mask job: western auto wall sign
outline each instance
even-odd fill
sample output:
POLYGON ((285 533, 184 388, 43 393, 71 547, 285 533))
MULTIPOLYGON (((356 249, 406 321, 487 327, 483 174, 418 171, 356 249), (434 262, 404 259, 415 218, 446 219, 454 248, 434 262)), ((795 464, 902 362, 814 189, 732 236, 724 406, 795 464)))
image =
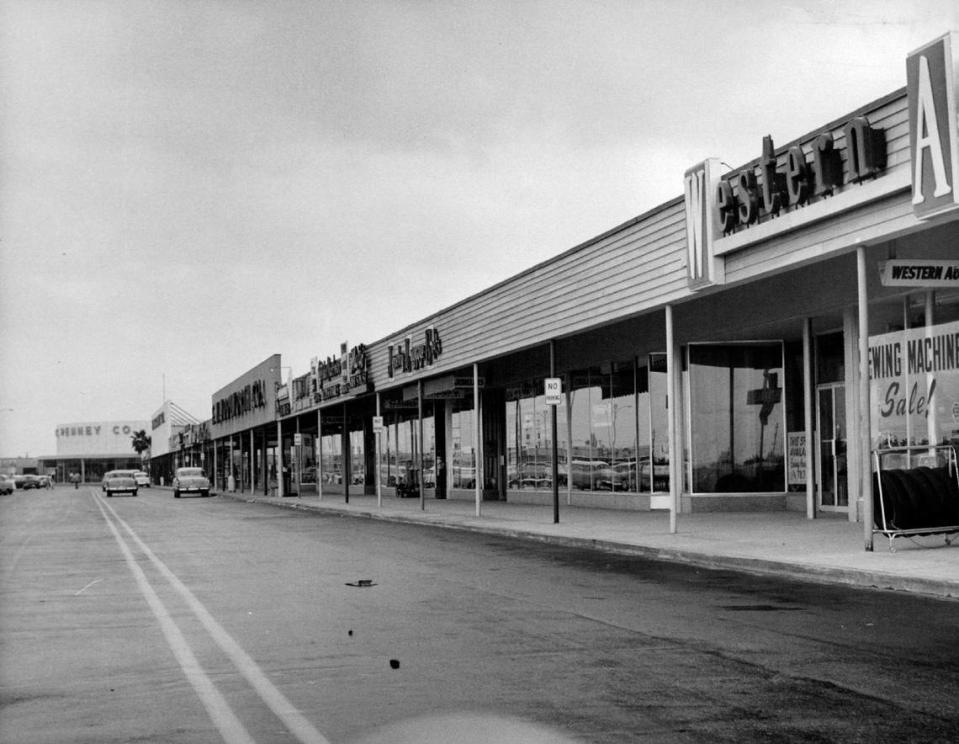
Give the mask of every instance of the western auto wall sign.
POLYGON ((402 343, 388 345, 388 377, 393 378, 397 372, 409 373, 420 370, 432 365, 442 353, 442 342, 438 330, 432 327, 425 329, 422 342, 414 343, 412 336, 407 336, 402 343))
POLYGON ((831 132, 821 133, 806 145, 812 157, 808 163, 802 145, 789 146, 784 158, 777 155, 771 135, 764 137, 758 169, 749 167, 718 183, 716 195, 719 226, 723 234, 729 234, 754 224, 765 218, 775 218, 784 212, 832 194, 845 183, 860 183, 865 179, 874 178, 886 165, 885 132, 870 126, 866 117, 856 117, 845 125, 845 159, 841 155, 831 132))
POLYGON ((348 343, 341 344, 341 354, 339 358, 329 357, 324 361, 317 359, 311 361, 313 386, 312 394, 314 402, 327 401, 347 395, 370 392, 372 387, 368 349, 364 344, 360 344, 347 351, 348 343))
POLYGON ((880 281, 883 286, 902 286, 959 288, 959 260, 909 259, 892 259, 879 262, 880 281))
POLYGON ((884 130, 873 127, 865 116, 856 116, 843 125, 841 140, 830 131, 822 131, 801 142, 777 151, 770 135, 763 137, 761 158, 752 164, 723 176, 719 176, 720 160, 710 159, 685 171, 684 186, 688 259, 688 282, 692 289, 724 281, 721 255, 743 247, 741 242, 729 243, 724 247, 719 244, 721 239, 742 233, 761 224, 772 224, 779 218, 835 196, 846 189, 876 178, 886 168, 886 139, 884 130))
POLYGON ((249 383, 243 387, 215 401, 212 406, 212 423, 216 424, 228 421, 234 418, 243 416, 257 409, 266 407, 266 389, 264 380, 257 380, 249 383))
POLYGON ((949 33, 908 55, 906 62, 912 172, 913 209, 916 216, 925 219, 959 207, 955 178, 959 170, 959 145, 957 141, 956 67, 958 62, 952 58, 952 46, 957 34, 949 33))

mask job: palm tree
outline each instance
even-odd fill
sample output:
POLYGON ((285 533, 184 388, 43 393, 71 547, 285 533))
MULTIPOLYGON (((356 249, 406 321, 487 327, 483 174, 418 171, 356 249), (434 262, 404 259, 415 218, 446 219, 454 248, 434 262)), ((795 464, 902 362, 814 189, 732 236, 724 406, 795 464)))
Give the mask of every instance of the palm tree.
POLYGON ((147 434, 145 430, 140 430, 133 433, 131 437, 132 447, 140 456, 142 461, 144 458, 144 453, 150 450, 152 442, 152 438, 147 434))

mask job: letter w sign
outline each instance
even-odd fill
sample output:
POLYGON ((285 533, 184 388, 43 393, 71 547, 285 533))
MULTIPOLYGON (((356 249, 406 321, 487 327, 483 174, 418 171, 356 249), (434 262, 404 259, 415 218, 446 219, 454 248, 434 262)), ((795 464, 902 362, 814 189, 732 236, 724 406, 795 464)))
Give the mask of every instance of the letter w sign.
POLYGON ((716 234, 716 195, 719 178, 720 160, 711 158, 687 170, 684 177, 685 213, 687 241, 687 276, 690 289, 696 290, 712 284, 720 284, 724 282, 724 259, 713 255, 713 245, 716 234))

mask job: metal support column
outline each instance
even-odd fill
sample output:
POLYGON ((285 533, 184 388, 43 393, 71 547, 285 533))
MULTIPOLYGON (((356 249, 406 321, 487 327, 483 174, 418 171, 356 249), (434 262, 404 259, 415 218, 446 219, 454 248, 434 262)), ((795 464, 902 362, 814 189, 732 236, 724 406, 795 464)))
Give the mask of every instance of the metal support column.
MULTIPOLYGON (((669 529, 672 534, 677 533, 677 513, 679 509, 680 491, 681 493, 678 463, 676 414, 678 409, 677 402, 677 387, 675 383, 675 372, 678 362, 675 346, 674 322, 672 305, 667 305, 665 309, 667 356, 667 389, 669 456, 670 490, 670 506, 669 529)), ((650 465, 653 466, 652 453, 650 453, 650 465)))
POLYGON ((814 519, 816 515, 815 506, 814 438, 813 418, 814 414, 813 405, 814 392, 813 388, 812 322, 811 318, 806 318, 803 323, 803 333, 802 337, 803 345, 803 386, 805 433, 806 510, 808 519, 814 519))
POLYGON ((425 511, 425 495, 424 460, 423 454, 424 450, 423 431, 423 384, 421 379, 417 383, 418 436, 419 443, 417 456, 418 480, 418 485, 420 505, 421 511, 425 511))
POLYGON ((482 462, 480 415, 480 404, 479 381, 478 364, 473 363, 473 391, 474 413, 474 479, 475 501, 475 513, 477 517, 481 516, 482 484, 481 466, 482 462))
MULTIPOLYGON (((559 495, 558 472, 558 442, 557 405, 550 405, 551 416, 551 481, 553 505, 553 524, 559 523, 559 495)), ((555 340, 549 340, 550 377, 554 379, 556 375, 555 366, 555 340)))
POLYGON ((857 258, 859 369, 859 417, 861 422, 859 431, 860 467, 860 489, 863 501, 864 546, 866 551, 873 552, 873 524, 874 518, 871 464, 871 421, 868 356, 869 322, 867 287, 866 248, 860 245, 857 249, 857 258))
MULTIPOLYGON (((382 457, 381 446, 382 432, 377 430, 374 435, 376 449, 374 474, 377 499, 377 507, 382 508, 382 486, 380 469, 381 455, 382 457)), ((381 396, 380 392, 376 392, 376 416, 381 417, 381 396)))
POLYGON ((277 495, 281 497, 285 496, 283 472, 283 452, 282 429, 282 423, 279 419, 277 422, 277 446, 276 455, 277 491, 277 495))

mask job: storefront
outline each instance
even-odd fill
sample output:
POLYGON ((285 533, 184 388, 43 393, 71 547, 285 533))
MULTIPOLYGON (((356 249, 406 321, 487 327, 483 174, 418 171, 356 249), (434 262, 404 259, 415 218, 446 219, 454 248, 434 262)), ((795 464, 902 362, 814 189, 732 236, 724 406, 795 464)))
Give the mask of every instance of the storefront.
POLYGON ((148 430, 151 440, 149 456, 149 472, 151 483, 159 485, 170 485, 176 468, 191 462, 199 456, 200 451, 195 442, 195 432, 200 423, 196 417, 172 401, 166 400, 161 407, 152 414, 148 430))
POLYGON ((133 449, 133 438, 137 432, 148 430, 148 423, 144 421, 99 421, 57 425, 55 432, 57 453, 53 456, 45 456, 38 459, 38 472, 52 475, 57 483, 68 483, 72 474, 77 474, 83 483, 100 483, 105 472, 116 469, 128 469, 139 470, 142 465, 141 456, 133 449))
POLYGON ((209 443, 203 447, 203 465, 214 485, 214 490, 269 493, 271 488, 276 488, 282 468, 278 446, 281 438, 278 432, 277 405, 282 378, 281 356, 274 354, 214 394, 212 398, 212 411, 209 425, 209 443))
POLYGON ((953 184, 959 164, 954 68, 948 36, 908 56, 907 86, 779 147, 771 135, 757 140, 757 159, 733 170, 714 157, 687 170, 683 195, 556 257, 364 348, 362 388, 324 389, 323 380, 341 379, 350 363, 345 354, 299 379, 307 416, 288 411, 293 426, 311 425, 320 442, 316 467, 321 488, 359 486, 388 496, 489 499, 545 503, 551 500, 623 509, 668 509, 672 512, 790 510, 872 523, 872 469, 876 450, 891 444, 955 443, 959 427, 953 326, 959 319, 959 204, 953 184), (888 334, 900 334, 906 361, 895 362, 888 334), (545 380, 559 380, 559 405, 548 405, 545 380))
POLYGON ((290 384, 281 388, 278 400, 278 431, 281 442, 286 480, 282 488, 283 494, 317 493, 343 495, 348 501, 350 494, 369 494, 374 492, 375 450, 373 431, 376 401, 370 375, 368 350, 364 344, 342 343, 338 354, 313 358, 309 372, 292 379, 290 384))

